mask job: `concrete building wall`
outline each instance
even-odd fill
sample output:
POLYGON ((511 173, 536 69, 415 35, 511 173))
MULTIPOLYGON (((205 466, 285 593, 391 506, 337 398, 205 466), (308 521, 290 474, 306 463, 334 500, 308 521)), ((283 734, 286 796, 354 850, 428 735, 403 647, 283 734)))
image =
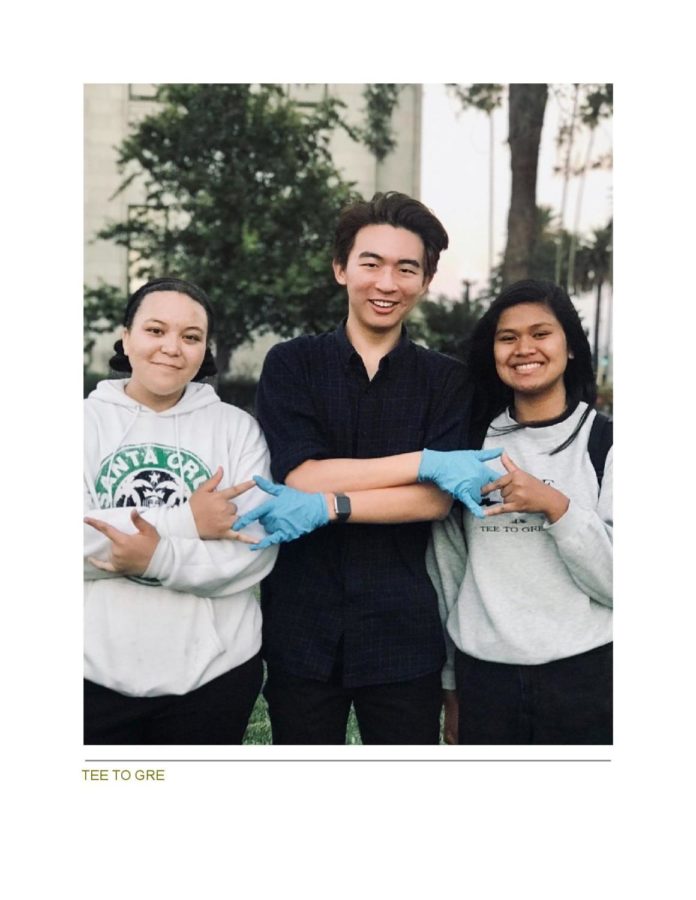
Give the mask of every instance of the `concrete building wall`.
MULTIPOLYGON (((138 184, 133 184, 123 193, 115 195, 123 177, 117 170, 117 149, 135 123, 157 107, 152 99, 154 86, 146 84, 86 84, 84 92, 84 235, 85 285, 95 286, 102 282, 119 287, 125 294, 129 289, 127 250, 109 242, 94 240, 95 234, 109 221, 125 221, 130 207, 143 201, 138 184)), ((356 183, 356 189, 367 198, 378 190, 399 190, 418 198, 420 190, 421 105, 422 85, 403 85, 392 121, 398 145, 383 161, 378 162, 368 148, 355 142, 341 129, 334 133, 330 145, 335 164, 345 178, 356 183)), ((362 94, 365 84, 287 84, 285 88, 289 96, 300 105, 312 105, 328 95, 336 97, 346 104, 345 117, 350 124, 363 124, 365 103, 362 94)), ((275 339, 270 335, 237 349, 232 362, 232 372, 257 374, 266 351, 275 339)), ((104 335, 98 337, 92 356, 92 369, 106 372, 114 336, 104 335)))
POLYGON ((143 194, 137 183, 133 183, 123 192, 117 193, 123 178, 117 167, 118 148, 134 124, 157 108, 152 99, 153 85, 108 84, 87 84, 84 91, 84 277, 86 286, 95 286, 102 282, 115 286, 127 292, 129 284, 127 251, 111 242, 96 240, 94 235, 109 222, 127 220, 129 207, 143 202, 143 194))
POLYGON ((94 240, 94 236, 108 219, 123 220, 127 214, 127 200, 123 195, 113 198, 121 180, 116 165, 117 155, 116 148, 127 134, 128 114, 128 85, 86 85, 84 95, 84 240, 84 280, 87 285, 95 286, 101 281, 126 289, 126 251, 108 242, 94 240))

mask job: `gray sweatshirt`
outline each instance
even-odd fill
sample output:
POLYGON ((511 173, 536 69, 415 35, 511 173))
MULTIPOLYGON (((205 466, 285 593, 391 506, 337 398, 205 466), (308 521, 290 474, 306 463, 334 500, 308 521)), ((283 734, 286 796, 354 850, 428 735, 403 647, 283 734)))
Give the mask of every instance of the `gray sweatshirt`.
MULTIPOLYGON (((581 402, 569 417, 555 425, 525 428, 505 434, 496 434, 495 429, 515 424, 507 412, 496 418, 489 428, 483 447, 503 446, 516 465, 559 490, 570 499, 569 509, 552 525, 542 513, 509 513, 478 520, 468 512, 456 507, 445 522, 434 523, 427 558, 428 571, 438 593, 441 612, 448 639, 448 662, 443 672, 443 688, 454 688, 453 644, 467 654, 483 660, 515 664, 539 664, 581 653, 611 641, 612 609, 612 450, 608 455, 599 497, 597 478, 586 448, 594 415, 592 411, 572 444, 560 453, 549 455, 573 430, 587 405, 581 402)), ((487 464, 504 474, 503 464, 495 460, 487 464)), ((498 491, 489 498, 500 502, 498 491)))

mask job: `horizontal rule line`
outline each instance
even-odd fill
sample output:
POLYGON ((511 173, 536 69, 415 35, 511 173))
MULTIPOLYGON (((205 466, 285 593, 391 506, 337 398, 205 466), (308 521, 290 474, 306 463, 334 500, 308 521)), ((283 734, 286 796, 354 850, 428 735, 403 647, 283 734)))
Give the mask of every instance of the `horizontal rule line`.
POLYGON ((604 758, 574 759, 551 758, 547 759, 439 759, 435 758, 399 759, 383 759, 377 758, 363 759, 320 758, 314 759, 268 758, 212 759, 98 759, 93 758, 83 760, 90 763, 175 763, 179 762, 194 763, 239 763, 260 762, 269 763, 280 762, 284 763, 291 762, 339 762, 355 762, 359 763, 370 762, 434 762, 438 763, 457 762, 482 762, 486 763, 511 762, 609 762, 613 760, 604 758))

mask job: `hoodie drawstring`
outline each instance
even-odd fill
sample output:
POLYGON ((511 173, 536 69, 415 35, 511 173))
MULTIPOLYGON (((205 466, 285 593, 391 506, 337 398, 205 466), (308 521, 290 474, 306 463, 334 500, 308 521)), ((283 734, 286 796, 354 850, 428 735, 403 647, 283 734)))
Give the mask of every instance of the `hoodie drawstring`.
POLYGON ((179 428, 179 415, 175 410, 174 417, 176 451, 179 482, 180 498, 181 496, 180 502, 184 503, 186 499, 185 494, 185 484, 183 475, 181 454, 179 428))
POLYGON ((142 408, 137 404, 133 410, 133 415, 119 439, 110 457, 109 462, 106 479, 109 487, 110 507, 114 507, 113 484, 111 478, 112 467, 116 455, 124 443, 127 436, 137 420, 142 408))

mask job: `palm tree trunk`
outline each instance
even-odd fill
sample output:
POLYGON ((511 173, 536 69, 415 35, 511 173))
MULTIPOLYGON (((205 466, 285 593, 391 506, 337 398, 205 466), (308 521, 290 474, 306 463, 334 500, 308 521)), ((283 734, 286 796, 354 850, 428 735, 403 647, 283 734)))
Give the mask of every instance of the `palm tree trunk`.
POLYGON ((570 238, 570 245, 569 249, 567 282, 566 287, 569 288, 574 284, 574 272, 577 236, 579 232, 581 216, 583 196, 587 172, 590 166, 591 156, 595 132, 593 127, 590 132, 583 169, 580 177, 574 223, 570 238))
MULTIPOLYGON (((579 91, 579 85, 575 83, 573 105, 567 141, 568 140, 564 170, 560 217, 560 225, 556 253, 556 260, 554 280, 558 284, 562 284, 561 276, 562 272, 563 237, 565 228, 565 214, 570 176, 570 169, 579 91)), ((571 283, 569 274, 563 287, 568 287, 571 283)))
POLYGON ((596 374, 598 372, 599 354, 599 333, 601 317, 601 308, 603 279, 597 281, 596 290, 596 303, 594 329, 593 354, 593 366, 596 374))
POLYGON ((503 282, 507 284, 529 276, 529 260, 535 240, 537 211, 536 202, 536 189, 539 149, 548 89, 546 84, 511 84, 509 90, 509 138, 512 176, 511 199, 508 217, 508 234, 503 266, 503 282))

